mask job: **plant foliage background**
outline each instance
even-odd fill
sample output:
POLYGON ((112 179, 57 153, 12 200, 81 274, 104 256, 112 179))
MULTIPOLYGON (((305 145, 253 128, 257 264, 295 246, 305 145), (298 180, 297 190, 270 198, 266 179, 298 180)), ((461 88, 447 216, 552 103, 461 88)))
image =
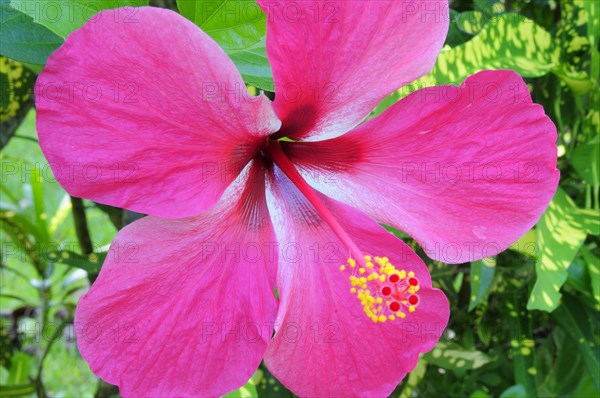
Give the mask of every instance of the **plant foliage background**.
MULTIPOLYGON (((513 69, 526 78, 535 102, 542 104, 558 128, 560 187, 551 204, 537 225, 510 249, 494 258, 454 266, 431 261, 410 239, 398 231, 390 230, 413 246, 430 267, 434 284, 443 289, 452 305, 449 328, 435 350, 423 356, 414 371, 397 387, 393 397, 553 397, 557 396, 600 397, 600 259, 599 236, 600 224, 600 111, 599 72, 600 2, 576 0, 476 0, 451 2, 451 25, 446 45, 431 73, 385 99, 373 113, 377 114, 416 88, 449 83, 458 84, 469 75, 482 69, 513 69)), ((104 397, 117 396, 119 391, 95 378, 76 350, 72 321, 77 301, 97 275, 108 247, 117 230, 141 215, 70 197, 57 185, 37 143, 32 87, 48 56, 62 43, 65 37, 101 8, 148 5, 148 0, 77 0, 0 0, 0 142, 1 146, 0 257, 0 396, 104 397), (61 11, 60 18, 48 12, 61 11)), ((265 54, 265 15, 253 14, 252 23, 240 23, 239 16, 219 14, 222 7, 243 10, 252 0, 210 0, 219 5, 213 13, 199 12, 200 3, 192 0, 151 1, 152 5, 176 9, 211 35, 234 60, 251 90, 273 90, 270 70, 265 54)), ((287 397, 293 396, 261 366, 250 382, 230 396, 287 397)))

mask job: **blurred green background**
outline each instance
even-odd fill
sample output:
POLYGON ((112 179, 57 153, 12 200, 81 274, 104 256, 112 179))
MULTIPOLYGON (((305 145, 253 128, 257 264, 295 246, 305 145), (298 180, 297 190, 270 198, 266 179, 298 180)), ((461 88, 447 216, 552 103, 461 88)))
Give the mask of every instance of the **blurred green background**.
MULTIPOLYGON (((434 284, 445 291, 451 304, 451 320, 445 335, 435 349, 422 357, 414 371, 398 386, 392 397, 600 397, 599 311, 600 307, 600 197, 600 112, 599 73, 600 2, 540 0, 522 1, 451 1, 451 25, 446 45, 431 73, 388 97, 374 110, 374 116, 416 88, 447 83, 459 84, 469 75, 483 69, 513 69, 525 77, 535 102, 542 104, 558 129, 560 188, 538 225, 507 251, 488 259, 456 266, 431 261, 408 236, 391 230, 413 247, 430 267, 434 284)), ((139 215, 71 197, 56 183, 37 142, 32 86, 47 57, 60 45, 68 33, 82 25, 90 12, 76 12, 66 19, 47 18, 33 7, 23 7, 24 1, 0 0, 0 85, 1 198, 0 203, 0 396, 107 397, 119 395, 117 389, 97 380, 76 350, 72 326, 75 304, 96 276, 108 247, 116 232, 139 215)), ((212 35, 233 59, 251 89, 273 90, 271 74, 264 52, 264 16, 254 20, 250 29, 239 30, 239 23, 215 14, 196 14, 193 0, 151 1, 152 5, 177 9, 212 35)), ((262 366, 250 382, 230 396, 292 397, 262 366)), ((77 1, 76 7, 112 8, 116 6, 149 4, 147 0, 77 1)), ((219 3, 243 7, 251 6, 249 0, 214 0, 219 3)), ((64 6, 64 1, 42 0, 35 4, 64 6)))

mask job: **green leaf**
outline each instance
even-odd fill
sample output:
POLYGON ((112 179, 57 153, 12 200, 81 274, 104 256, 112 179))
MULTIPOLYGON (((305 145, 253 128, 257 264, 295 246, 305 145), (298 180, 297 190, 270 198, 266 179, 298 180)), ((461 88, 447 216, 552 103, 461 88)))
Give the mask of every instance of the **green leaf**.
POLYGON ((22 384, 20 385, 0 385, 0 396, 5 397, 20 397, 27 396, 35 392, 35 386, 32 384, 22 384))
POLYGON ((424 377, 427 370, 427 362, 422 358, 420 358, 416 366, 409 374, 406 382, 400 394, 399 398, 408 398, 412 397, 414 392, 418 385, 424 377))
POLYGON ((574 149, 571 155, 571 163, 579 175, 589 184, 593 186, 600 186, 600 143, 588 143, 590 144, 581 145, 574 149))
POLYGON ((471 293, 468 311, 472 311, 486 296, 488 291, 491 286, 495 272, 496 262, 496 258, 484 258, 484 259, 471 263, 470 274, 470 281, 471 293))
POLYGON ((600 390, 600 378, 597 377, 600 373, 600 348, 598 344, 598 336, 593 329, 593 325, 597 325, 598 321, 598 314, 590 310, 585 303, 570 295, 565 295, 562 305, 557 308, 552 314, 553 318, 558 324, 570 337, 575 343, 580 354, 582 355, 584 363, 598 390, 600 390))
POLYGON ((271 69, 266 55, 265 44, 265 37, 260 42, 242 51, 228 51, 228 54, 236 65, 242 76, 245 82, 256 87, 269 91, 274 92, 274 84, 271 69))
POLYGON ((252 377, 245 385, 234 391, 223 396, 223 398, 252 398, 257 397, 258 393, 257 394, 256 386, 261 380, 263 376, 263 371, 259 368, 252 377))
POLYGON ((180 13, 193 22, 216 41, 231 58, 239 69, 242 76, 247 83, 257 87, 271 91, 274 90, 271 70, 266 55, 265 47, 266 15, 254 0, 217 0, 210 2, 191 0, 178 0, 177 2, 180 13))
POLYGON ((475 350, 468 350, 461 347, 458 344, 450 342, 439 342, 431 352, 427 353, 422 356, 427 362, 442 368, 450 370, 471 370, 479 368, 491 361, 491 359, 483 352, 475 350))
POLYGON ((520 384, 519 384, 512 386, 505 390, 500 396, 500 398, 526 398, 527 396, 524 386, 520 384))
POLYGON ((396 91, 382 101, 374 111, 374 115, 378 115, 401 98, 418 89, 431 86, 450 84, 460 84, 469 76, 483 70, 498 70, 512 69, 524 77, 537 77, 545 75, 554 69, 559 62, 559 52, 552 39, 551 35, 533 21, 517 14, 509 13, 493 17, 480 33, 464 44, 453 48, 445 48, 440 52, 435 65, 431 73, 396 91))
POLYGON ((460 14, 457 20, 457 25, 462 31, 472 35, 478 34, 483 28, 487 22, 487 18, 482 12, 476 11, 465 11, 460 14))
POLYGON ((447 35, 445 44, 454 47, 463 43, 469 40, 472 37, 459 28, 458 21, 461 14, 457 10, 450 9, 450 21, 449 30, 447 35))
MULTIPOLYGON (((10 0, 10 5, 15 9, 32 17, 34 22, 47 28, 62 38, 66 38, 68 34, 79 28, 87 21, 100 11, 103 10, 124 7, 136 7, 148 5, 148 0, 38 0, 34 2, 30 0, 10 0)), ((136 9, 126 9, 121 11, 129 18, 135 19, 136 9)))
POLYGON ((558 306, 561 297, 560 290, 567 278, 569 266, 577 254, 586 237, 586 233, 584 229, 585 218, 581 215, 580 211, 564 191, 559 187, 550 205, 538 223, 536 229, 536 239, 540 253, 535 265, 537 279, 527 305, 528 310, 536 309, 551 312, 558 306))
POLYGON ((46 222, 47 216, 45 209, 43 186, 41 172, 39 165, 34 165, 31 170, 30 178, 29 180, 32 192, 33 201, 33 205, 35 213, 35 219, 38 231, 42 234, 43 243, 49 240, 49 234, 47 224, 46 222))
POLYGON ((543 380, 543 382, 539 385, 540 395, 557 396, 567 396, 572 395, 573 390, 575 390, 581 378, 582 373, 585 373, 585 367, 581 355, 578 355, 576 346, 572 339, 568 337, 564 331, 560 328, 555 328, 551 336, 556 345, 555 351, 556 355, 551 369, 543 380))
MULTIPOLYGON (((49 56, 59 47, 63 40, 58 36, 45 27, 35 23, 31 17, 11 7, 8 0, 0 0, 0 53, 15 60, 35 64, 44 64, 49 56)), ((37 2, 28 1, 29 5, 39 4, 37 2)))
POLYGON ((484 27, 478 35, 463 45, 441 52, 431 73, 419 81, 424 82, 434 81, 438 84, 460 83, 469 76, 479 71, 489 69, 513 69, 523 77, 534 77, 546 75, 556 64, 558 55, 550 34, 534 22, 517 14, 507 13, 493 19, 484 27))
POLYGON ((537 248, 535 242, 535 230, 531 229, 516 242, 508 248, 509 249, 529 257, 537 257, 538 255, 537 248))
POLYGON ((8 378, 5 382, 9 385, 18 385, 25 384, 28 380, 29 375, 31 368, 32 357, 26 354, 21 352, 16 352, 12 357, 11 362, 11 366, 8 378))
POLYGON ((51 261, 73 267, 82 269, 92 274, 97 274, 99 273, 103 262, 107 254, 106 252, 97 253, 93 253, 86 257, 70 250, 63 250, 52 252, 46 254, 51 261))
POLYGON ((600 259, 591 252, 588 248, 584 246, 581 251, 581 255, 586 263, 592 289, 592 293, 597 306, 600 306, 600 259))
POLYGON ((523 304, 519 298, 513 298, 511 303, 509 300, 506 304, 508 311, 508 321, 511 341, 510 342, 512 358, 512 367, 516 383, 522 385, 526 392, 526 397, 537 397, 537 390, 534 376, 537 374, 537 370, 534 366, 534 357, 535 341, 532 339, 531 332, 527 326, 531 321, 530 315, 520 307, 523 304))

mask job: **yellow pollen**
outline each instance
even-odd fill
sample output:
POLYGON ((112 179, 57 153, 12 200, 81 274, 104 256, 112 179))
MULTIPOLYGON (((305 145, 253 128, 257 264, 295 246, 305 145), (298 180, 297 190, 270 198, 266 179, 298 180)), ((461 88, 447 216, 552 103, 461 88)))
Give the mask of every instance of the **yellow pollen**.
POLYGON ((363 312, 375 323, 404 319, 408 313, 414 313, 420 302, 420 297, 415 294, 420 288, 418 280, 413 271, 407 271, 403 269, 396 269, 387 257, 382 257, 366 255, 359 262, 351 257, 346 261, 350 268, 343 265, 339 267, 340 271, 351 273, 348 277, 351 285, 350 293, 355 295, 363 308, 363 312))

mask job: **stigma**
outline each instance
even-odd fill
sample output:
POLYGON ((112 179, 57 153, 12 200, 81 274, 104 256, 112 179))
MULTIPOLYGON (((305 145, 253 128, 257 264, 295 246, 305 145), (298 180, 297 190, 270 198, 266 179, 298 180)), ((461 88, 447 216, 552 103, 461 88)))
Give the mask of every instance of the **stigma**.
POLYGON ((350 274, 349 279, 351 287, 350 292, 355 295, 360 302, 367 317, 376 323, 380 322, 393 321, 399 318, 402 319, 416 310, 420 300, 417 294, 420 288, 418 280, 413 271, 397 270, 387 257, 373 257, 367 255, 360 259, 360 264, 353 258, 349 258, 346 264, 340 266, 340 271, 350 274))

